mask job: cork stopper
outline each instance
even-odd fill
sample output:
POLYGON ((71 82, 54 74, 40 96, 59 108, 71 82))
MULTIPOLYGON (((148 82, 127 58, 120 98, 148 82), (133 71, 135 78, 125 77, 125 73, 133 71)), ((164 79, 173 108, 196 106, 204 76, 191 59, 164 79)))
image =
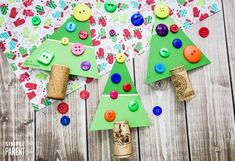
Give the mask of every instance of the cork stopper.
POLYGON ((47 97, 53 99, 61 100, 64 99, 66 92, 67 83, 69 78, 70 69, 67 66, 55 64, 56 65, 53 65, 51 69, 50 78, 48 86, 48 90, 47 97))
POLYGON ((184 67, 185 66, 180 66, 171 70, 172 75, 171 79, 174 87, 175 88, 175 92, 179 101, 181 102, 184 101, 188 101, 195 97, 195 93, 192 86, 191 82, 188 76, 187 72, 184 67))
POLYGON ((127 121, 118 121, 114 123, 113 131, 114 147, 114 154, 115 158, 129 158, 132 154, 132 142, 130 130, 129 125, 127 121))

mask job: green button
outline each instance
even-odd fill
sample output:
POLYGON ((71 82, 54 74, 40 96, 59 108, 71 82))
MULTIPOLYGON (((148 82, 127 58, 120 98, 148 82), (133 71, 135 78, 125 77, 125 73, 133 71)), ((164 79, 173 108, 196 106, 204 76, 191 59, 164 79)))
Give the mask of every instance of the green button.
POLYGON ((117 7, 117 4, 115 0, 106 0, 105 4, 104 2, 104 7, 106 11, 111 13, 116 11, 117 7))
POLYGON ((133 112, 137 111, 139 107, 139 105, 137 101, 130 101, 128 105, 129 110, 133 112))
POLYGON ((32 21, 33 25, 38 26, 41 22, 41 21, 40 17, 36 16, 35 15, 32 19, 32 21))
POLYGON ((162 48, 160 51, 160 55, 165 58, 167 58, 170 54, 169 50, 166 48, 162 48))

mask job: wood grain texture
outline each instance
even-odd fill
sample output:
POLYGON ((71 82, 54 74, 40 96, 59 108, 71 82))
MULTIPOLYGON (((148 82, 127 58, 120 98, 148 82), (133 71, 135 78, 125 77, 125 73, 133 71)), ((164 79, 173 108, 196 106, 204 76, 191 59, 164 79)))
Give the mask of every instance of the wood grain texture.
MULTIPOLYGON (((134 149, 134 155, 127 161, 235 161, 235 126, 234 113, 235 109, 234 105, 235 77, 235 39, 234 35, 235 31, 235 14, 234 9, 235 5, 235 1, 220 1, 224 10, 187 30, 186 32, 193 41, 209 58, 213 63, 209 65, 189 72, 190 77, 195 91, 197 95, 192 101, 185 103, 179 103, 176 99, 170 80, 165 80, 158 83, 158 91, 145 84, 145 80, 148 58, 148 54, 137 57, 135 61, 127 63, 128 67, 152 124, 149 128, 132 129, 132 133, 134 149), (197 35, 198 29, 203 26, 207 26, 210 30, 210 37, 203 39, 197 35), (162 116, 157 117, 152 114, 152 108, 157 105, 161 106, 163 110, 162 116)), ((5 57, 0 54, 0 161, 101 161, 110 161, 114 160, 112 147, 113 143, 112 135, 112 131, 99 131, 91 132, 89 129, 107 80, 108 74, 103 77, 98 81, 98 79, 66 97, 64 101, 68 103, 70 107, 68 114, 71 120, 70 126, 64 127, 60 124, 60 119, 62 115, 57 112, 56 108, 59 102, 57 102, 43 110, 38 112, 34 112, 27 99, 21 86, 16 79, 5 57), (15 141, 25 142, 25 156, 7 156, 4 151, 5 141, 15 141), (90 93, 90 98, 86 101, 80 99, 79 92, 86 88, 90 93)))
POLYGON ((15 76, 6 59, 3 55, 1 51, 0 52, 0 110, 0 161, 14 161, 19 160, 30 161, 34 160, 34 111, 30 106, 27 99, 25 94, 21 86, 16 79, 15 76), (25 152, 23 156, 7 155, 10 153, 6 153, 6 142, 13 142, 15 141, 24 144, 25 152))
POLYGON ((55 102, 50 106, 43 110, 36 113, 36 161, 49 161, 53 160, 60 161, 77 161, 75 160, 83 161, 87 161, 86 127, 86 118, 85 105, 85 101, 80 98, 79 95, 80 91, 84 89, 84 87, 79 90, 73 93, 63 101, 69 104, 69 112, 65 114, 70 117, 71 121, 69 126, 62 126, 59 119, 63 116, 57 111, 57 106, 60 101, 55 102))
POLYGON ((197 96, 196 98, 186 104, 187 113, 188 129, 191 159, 199 161, 214 161, 218 160, 227 161, 231 161, 235 160, 234 156, 235 152, 234 146, 235 132, 233 106, 233 102, 228 65, 228 60, 226 46, 226 38, 223 33, 224 33, 223 17, 222 12, 217 14, 194 26, 186 32, 196 45, 208 56, 212 63, 209 65, 197 70, 190 72, 190 77, 197 96), (207 26, 210 30, 210 36, 205 39, 196 34, 201 26, 207 26))
POLYGON ((186 125, 185 112, 185 108, 183 103, 178 103, 175 96, 173 88, 170 84, 170 80, 165 80, 161 82, 157 90, 152 88, 148 85, 145 84, 145 79, 147 68, 148 59, 148 55, 143 55, 135 59, 135 69, 136 85, 143 102, 145 108, 151 120, 151 126, 148 128, 141 128, 139 137, 140 139, 140 152, 141 160, 146 161, 154 161, 159 160, 164 161, 168 160, 185 161, 189 160, 188 146, 186 125), (164 112, 159 116, 155 116, 152 111, 154 106, 160 106, 164 112))
MULTIPOLYGON (((108 78, 109 74, 104 75, 98 82, 97 80, 88 85, 87 86, 87 91, 91 91, 91 95, 87 102, 87 110, 88 140, 88 146, 89 160, 94 161, 108 161, 115 160, 114 156, 113 155, 113 141, 112 130, 107 131, 89 131, 91 123, 97 109, 99 101, 101 97, 108 78)), ((138 147, 138 134, 136 129, 132 129, 131 131, 133 144, 133 154, 131 158, 126 160, 131 161, 137 161, 139 160, 138 147)), ((132 77, 133 82, 134 81, 133 72, 133 66, 132 62, 131 62, 126 63, 126 64, 130 73, 132 77)))

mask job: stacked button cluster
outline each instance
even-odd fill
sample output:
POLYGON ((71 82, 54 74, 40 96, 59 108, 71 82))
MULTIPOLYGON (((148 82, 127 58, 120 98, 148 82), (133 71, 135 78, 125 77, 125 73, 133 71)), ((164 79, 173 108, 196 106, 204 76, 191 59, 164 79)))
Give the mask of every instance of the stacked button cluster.
MULTIPOLYGON (((63 115, 67 113, 69 109, 69 107, 67 103, 63 102, 61 102, 57 107, 57 111, 61 114, 63 115)), ((60 120, 60 121, 63 126, 65 126, 69 125, 70 121, 70 118, 67 116, 62 116, 60 120)))
MULTIPOLYGON (((111 122, 116 119, 116 114, 114 110, 107 110, 104 115, 105 120, 109 122, 111 122)), ((126 105, 126 106, 129 110, 133 112, 137 111, 139 107, 139 103, 137 101, 133 100, 126 105)), ((118 73, 114 73, 111 75, 111 79, 112 83, 117 84, 118 84, 122 82, 122 78, 120 74, 118 73)), ((121 64, 124 63, 125 63, 125 55, 121 53, 116 55, 116 61, 121 64)), ((122 84, 122 86, 123 90, 128 93, 129 92, 131 91, 132 87, 130 83, 128 82, 126 82, 122 84)), ((111 90, 109 95, 112 100, 118 99, 118 95, 119 95, 117 91, 113 90, 111 90)))
MULTIPOLYGON (((196 63, 200 61, 201 57, 201 53, 199 49, 197 47, 193 46, 186 46, 183 53, 186 60, 191 63, 196 63)), ((165 24, 158 24, 156 27, 156 32, 159 36, 164 37, 168 35, 169 31, 169 29, 171 33, 176 34, 179 30, 178 26, 175 24, 170 25, 169 27, 165 24)), ((154 9, 154 13, 158 18, 163 19, 167 18, 169 16, 170 10, 168 6, 164 4, 158 4, 160 5, 156 5, 154 9)), ((155 64, 154 69, 156 72, 160 74, 165 72, 166 68, 164 64, 160 63, 159 64, 155 64)), ((173 47, 177 49, 179 49, 183 46, 183 42, 179 38, 175 38, 172 42, 173 47)), ((164 58, 168 58, 170 56, 170 52, 169 49, 165 48, 161 48, 159 52, 160 56, 164 58)))

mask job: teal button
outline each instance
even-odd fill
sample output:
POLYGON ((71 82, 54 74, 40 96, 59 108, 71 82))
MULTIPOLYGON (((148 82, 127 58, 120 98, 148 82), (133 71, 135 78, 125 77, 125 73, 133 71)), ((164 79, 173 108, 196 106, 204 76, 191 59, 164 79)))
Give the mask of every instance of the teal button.
POLYGON ((41 20, 39 16, 34 16, 32 19, 32 23, 34 26, 38 26, 41 22, 41 20))
POLYGON ((128 105, 129 110, 133 112, 137 111, 139 107, 139 105, 137 101, 130 101, 128 105))
POLYGON ((154 68, 157 73, 161 73, 165 72, 165 65, 163 64, 156 64, 154 67, 154 68))
POLYGON ((105 4, 104 2, 104 7, 106 11, 111 13, 115 12, 117 8, 117 4, 115 0, 106 0, 105 4))
POLYGON ((160 49, 160 55, 165 58, 167 58, 170 54, 169 50, 167 48, 164 48, 160 49))

